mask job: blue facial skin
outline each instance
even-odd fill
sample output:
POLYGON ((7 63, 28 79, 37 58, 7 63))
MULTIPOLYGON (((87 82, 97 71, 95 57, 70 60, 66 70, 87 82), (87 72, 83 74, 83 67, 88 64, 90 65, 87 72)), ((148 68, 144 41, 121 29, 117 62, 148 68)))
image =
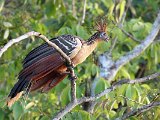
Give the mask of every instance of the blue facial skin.
POLYGON ((100 38, 101 39, 108 42, 109 38, 109 37, 105 32, 101 32, 99 36, 100 38))

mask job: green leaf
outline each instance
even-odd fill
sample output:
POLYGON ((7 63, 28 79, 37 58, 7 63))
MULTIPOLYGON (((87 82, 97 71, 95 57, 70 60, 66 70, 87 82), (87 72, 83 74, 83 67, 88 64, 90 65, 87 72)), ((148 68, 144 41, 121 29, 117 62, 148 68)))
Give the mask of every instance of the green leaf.
POLYGON ((67 105, 71 100, 70 91, 70 85, 68 85, 62 90, 61 95, 61 102, 63 106, 67 105))
POLYGON ((133 86, 129 85, 128 86, 126 90, 126 95, 124 95, 128 98, 127 103, 127 104, 132 105, 134 105, 134 101, 133 103, 132 100, 136 100, 137 96, 137 91, 133 86))
POLYGON ((79 111, 74 111, 70 113, 68 113, 65 117, 64 116, 62 120, 90 120, 90 114, 88 112, 81 110, 77 110, 79 111))
POLYGON ((141 87, 142 87, 146 90, 150 90, 151 89, 149 85, 145 84, 141 85, 141 87))
POLYGON ((4 120, 5 113, 1 110, 0 111, 0 120, 4 120))
POLYGON ((118 107, 117 99, 116 101, 115 99, 111 105, 110 110, 114 109, 113 108, 117 109, 118 107))
POLYGON ((78 25, 76 28, 77 36, 79 36, 83 38, 83 39, 87 39, 89 35, 88 35, 86 30, 81 26, 78 25))
POLYGON ((142 30, 145 26, 144 27, 144 23, 140 22, 138 22, 134 24, 132 28, 133 31, 138 31, 142 30))
POLYGON ((39 120, 49 120, 50 118, 48 116, 44 116, 39 120))
POLYGON ((131 99, 132 97, 132 89, 131 85, 128 85, 126 92, 126 97, 131 99))
POLYGON ((56 13, 56 7, 53 3, 53 1, 49 1, 46 5, 45 8, 45 12, 48 17, 54 16, 56 13))
POLYGON ((130 74, 129 74, 127 69, 123 67, 121 69, 122 75, 126 78, 130 79, 130 74))
POLYGON ((96 74, 98 71, 98 67, 94 64, 92 64, 92 75, 96 75, 96 74))
POLYGON ((112 118, 114 118, 116 114, 116 112, 112 110, 109 112, 109 117, 112 118))
POLYGON ((62 27, 62 28, 58 30, 58 33, 59 35, 64 34, 72 34, 72 29, 68 27, 62 27))
POLYGON ((13 116, 15 120, 19 120, 23 114, 24 111, 22 105, 18 102, 16 102, 13 107, 13 116))
POLYGON ((95 90, 95 94, 97 94, 101 92, 105 89, 106 89, 106 87, 107 85, 105 80, 101 78, 101 79, 98 80, 96 86, 95 90))

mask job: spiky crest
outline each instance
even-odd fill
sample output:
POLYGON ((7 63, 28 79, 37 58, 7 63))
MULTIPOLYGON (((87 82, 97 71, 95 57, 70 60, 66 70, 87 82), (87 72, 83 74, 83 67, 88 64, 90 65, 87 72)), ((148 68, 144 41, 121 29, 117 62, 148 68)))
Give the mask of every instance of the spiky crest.
POLYGON ((106 20, 101 18, 102 19, 97 20, 95 26, 96 31, 101 32, 106 32, 107 27, 106 20))

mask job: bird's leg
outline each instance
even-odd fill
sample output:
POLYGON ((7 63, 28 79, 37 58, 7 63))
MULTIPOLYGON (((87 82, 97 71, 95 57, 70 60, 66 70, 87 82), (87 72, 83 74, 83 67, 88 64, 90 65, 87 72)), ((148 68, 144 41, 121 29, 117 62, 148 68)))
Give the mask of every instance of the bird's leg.
POLYGON ((76 84, 75 79, 76 81, 77 77, 74 71, 74 67, 73 63, 70 64, 65 66, 67 66, 67 71, 71 72, 70 73, 69 76, 69 78, 71 81, 71 94, 72 102, 76 102, 77 98, 76 100, 76 84))
POLYGON ((77 77, 74 71, 74 67, 73 63, 69 64, 66 64, 67 68, 67 70, 68 71, 64 72, 69 74, 69 78, 70 80, 74 80, 78 78, 77 77))

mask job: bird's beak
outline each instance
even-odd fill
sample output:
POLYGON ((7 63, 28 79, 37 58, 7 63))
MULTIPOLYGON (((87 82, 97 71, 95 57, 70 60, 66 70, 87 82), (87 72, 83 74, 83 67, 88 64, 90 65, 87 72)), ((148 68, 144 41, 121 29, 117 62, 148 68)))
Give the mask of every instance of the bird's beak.
POLYGON ((105 40, 107 43, 109 40, 109 36, 106 35, 105 40))

